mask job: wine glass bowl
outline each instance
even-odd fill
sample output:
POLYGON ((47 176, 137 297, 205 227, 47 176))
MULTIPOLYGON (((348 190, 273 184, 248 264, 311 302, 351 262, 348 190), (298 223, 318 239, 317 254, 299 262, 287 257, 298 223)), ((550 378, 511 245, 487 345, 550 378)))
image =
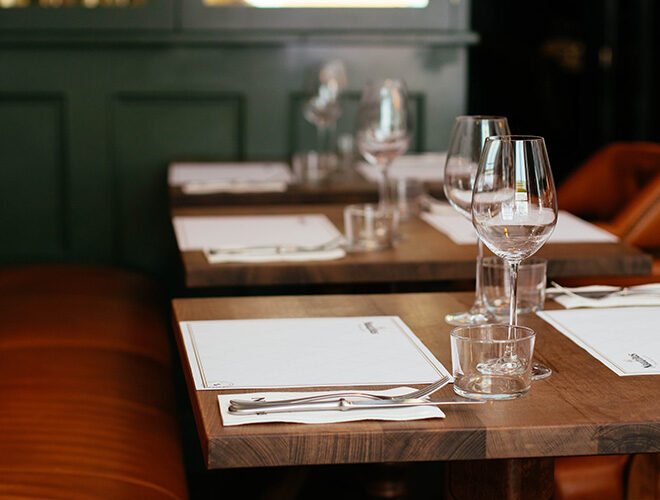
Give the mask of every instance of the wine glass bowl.
POLYGON ((555 187, 543 138, 535 136, 499 136, 486 139, 479 170, 475 181, 471 209, 473 224, 480 238, 491 251, 509 263, 518 263, 534 254, 549 238, 555 227, 558 214, 555 187))
POLYGON ((479 115, 457 117, 452 131, 445 165, 444 180, 444 189, 445 195, 452 206, 465 217, 471 218, 471 212, 472 192, 481 154, 485 140, 489 137, 510 134, 508 123, 506 117, 479 115))

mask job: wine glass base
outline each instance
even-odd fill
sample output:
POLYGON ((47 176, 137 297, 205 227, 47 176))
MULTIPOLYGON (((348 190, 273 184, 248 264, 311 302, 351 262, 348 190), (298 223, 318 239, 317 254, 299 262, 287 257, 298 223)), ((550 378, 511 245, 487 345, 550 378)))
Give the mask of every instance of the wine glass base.
POLYGON ((482 363, 477 364, 476 368, 481 373, 487 375, 505 375, 518 374, 525 371, 525 365, 515 356, 510 355, 488 360, 482 363))
POLYGON ((445 322, 451 325, 460 326, 480 325, 494 322, 495 318, 491 315, 480 312, 472 313, 474 312, 461 312, 459 313, 450 313, 445 316, 445 322))
POLYGON ((534 363, 532 367, 532 373, 531 378, 533 381, 540 380, 547 378, 552 374, 552 370, 544 365, 538 363, 534 363))

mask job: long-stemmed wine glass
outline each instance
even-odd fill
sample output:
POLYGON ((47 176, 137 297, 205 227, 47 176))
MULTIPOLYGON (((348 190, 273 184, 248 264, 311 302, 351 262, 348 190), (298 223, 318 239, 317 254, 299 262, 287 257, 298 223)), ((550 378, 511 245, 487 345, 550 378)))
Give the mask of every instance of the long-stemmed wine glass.
MULTIPOLYGON (((472 193, 483 145, 487 137, 511 134, 506 117, 477 115, 475 116, 460 116, 456 118, 450 139, 445 166, 444 181, 444 189, 445 195, 452 206, 462 215, 472 220, 471 211, 472 193)), ((481 290, 481 269, 483 257, 483 243, 479 238, 476 268, 475 301, 469 312, 449 313, 445 317, 445 322, 454 325, 474 325, 492 322, 495 318, 488 310, 483 302, 481 290)))
POLYGON ((405 82, 393 78, 371 82, 364 88, 356 118, 356 139, 357 147, 368 163, 380 169, 381 175, 379 181, 379 204, 381 208, 391 208, 388 173, 390 165, 395 159, 406 151, 409 145, 412 133, 412 120, 408 110, 408 95, 405 82))
POLYGON ((339 59, 325 64, 318 73, 318 78, 315 84, 314 94, 304 105, 303 113, 306 120, 315 125, 317 132, 317 152, 320 164, 324 167, 328 156, 331 152, 331 146, 328 142, 328 131, 335 123, 341 114, 342 110, 340 99, 341 92, 346 86, 346 74, 344 65, 339 59))
MULTIPOLYGON (((532 255, 543 246, 553 232, 557 219, 557 201, 555 187, 544 139, 536 136, 501 136, 486 138, 475 180, 471 208, 473 224, 480 238, 493 253, 505 260, 510 265, 510 304, 509 325, 517 326, 517 293, 518 269, 520 262, 532 255)), ((483 372, 494 373, 504 370, 515 370, 519 365, 514 352, 507 352, 504 357, 483 368, 483 372)), ((550 369, 538 364, 533 367, 532 379, 544 378, 551 373, 550 369)))

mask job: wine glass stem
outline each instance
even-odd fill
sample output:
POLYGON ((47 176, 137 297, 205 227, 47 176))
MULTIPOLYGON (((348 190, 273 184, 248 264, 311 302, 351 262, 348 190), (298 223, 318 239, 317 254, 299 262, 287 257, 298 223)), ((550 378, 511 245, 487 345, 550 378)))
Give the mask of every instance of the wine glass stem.
POLYGON ((515 326, 517 325, 517 292, 518 276, 518 272, 519 262, 510 262, 510 273, 509 277, 510 281, 510 301, 509 320, 509 324, 515 326))
POLYGON ((322 126, 317 126, 317 143, 318 165, 320 171, 325 167, 324 162, 325 158, 326 138, 326 127, 322 126))
POLYGON ((387 208, 391 206, 390 192, 389 187, 389 173, 390 161, 381 167, 381 174, 379 184, 379 208, 387 208))
POLYGON ((478 248, 476 264, 475 289, 475 301, 472 309, 483 309, 483 297, 481 287, 482 262, 483 262, 484 245, 481 239, 479 237, 477 246, 478 248))

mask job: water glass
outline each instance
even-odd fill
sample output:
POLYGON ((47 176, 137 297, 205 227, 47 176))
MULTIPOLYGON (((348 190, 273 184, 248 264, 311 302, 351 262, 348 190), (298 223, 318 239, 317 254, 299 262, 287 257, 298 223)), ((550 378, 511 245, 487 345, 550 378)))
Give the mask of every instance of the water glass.
POLYGON ((391 247, 398 233, 398 212, 394 207, 388 206, 384 207, 376 204, 356 204, 345 207, 344 212, 344 219, 346 239, 346 248, 350 251, 364 251, 385 249, 391 247))
POLYGON ((453 329, 450 335, 452 366, 454 380, 454 391, 461 396, 476 399, 500 400, 513 399, 528 394, 531 383, 532 359, 536 334, 531 328, 501 324, 488 324, 486 325, 463 326, 453 329), (505 360, 515 352, 515 368, 497 371, 484 370, 483 366, 489 367, 494 360, 505 360))
MULTIPOLYGON (((489 312, 498 318, 507 318, 509 314, 510 300, 510 287, 509 266, 502 260, 494 256, 483 259, 481 269, 481 288, 482 300, 489 312)), ((517 308, 519 313, 526 313, 535 312, 543 309, 545 298, 547 275, 547 260, 542 258, 531 258, 520 263, 518 278, 517 308)))

